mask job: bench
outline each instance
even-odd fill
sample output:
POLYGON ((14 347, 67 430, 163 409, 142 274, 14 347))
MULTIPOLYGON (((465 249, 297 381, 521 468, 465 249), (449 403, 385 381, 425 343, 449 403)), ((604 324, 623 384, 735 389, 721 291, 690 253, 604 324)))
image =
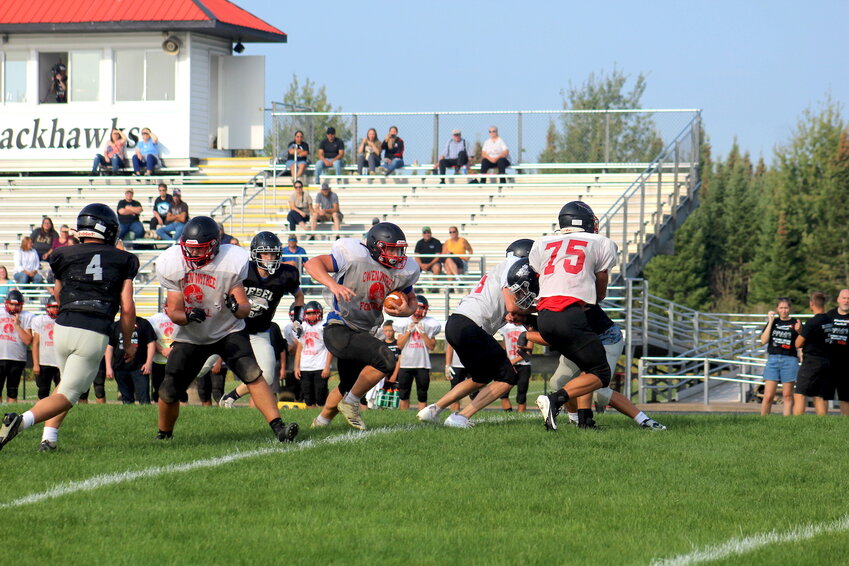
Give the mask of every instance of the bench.
MULTIPOLYGON (((59 159, 37 160, 0 160, 0 174, 15 174, 19 176, 28 176, 32 174, 51 173, 76 173, 91 176, 92 159, 59 159)), ((165 162, 168 166, 159 168, 156 174, 178 173, 179 174, 198 171, 198 160, 194 158, 168 158, 165 162)), ((132 174, 132 167, 123 167, 122 172, 132 174)), ((106 169, 111 173, 111 167, 106 169)))

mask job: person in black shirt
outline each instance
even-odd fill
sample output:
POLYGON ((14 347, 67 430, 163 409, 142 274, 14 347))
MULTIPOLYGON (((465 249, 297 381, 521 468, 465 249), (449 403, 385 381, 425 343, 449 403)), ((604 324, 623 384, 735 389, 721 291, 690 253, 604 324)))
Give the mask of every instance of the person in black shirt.
MULTIPOLYGON (((295 268, 281 262, 283 245, 275 234, 265 231, 257 234, 252 240, 250 248, 250 261, 247 278, 243 282, 247 296, 251 304, 251 311, 246 321, 246 329, 250 336, 251 345, 258 364, 267 383, 272 386, 278 374, 276 370, 277 359, 271 341, 269 330, 278 305, 285 294, 292 294, 295 298, 295 320, 299 325, 303 318, 304 295, 300 287, 300 272, 295 268)), ((232 408, 236 400, 248 393, 248 386, 243 383, 220 399, 219 406, 232 408)))
POLYGON ((826 297, 822 292, 815 292, 811 296, 809 305, 814 316, 805 323, 800 332, 795 344, 797 348, 803 348, 803 359, 797 376, 796 391, 794 395, 794 415, 804 414, 807 402, 807 397, 813 397, 816 415, 826 415, 828 408, 828 400, 833 398, 834 387, 830 377, 831 364, 828 355, 828 349, 826 341, 832 327, 832 320, 825 312, 826 297))
POLYGON ((46 420, 40 451, 55 450, 58 437, 58 429, 67 412, 76 404, 82 394, 92 385, 108 341, 109 332, 115 316, 120 309, 120 325, 123 337, 125 361, 133 360, 137 349, 131 340, 136 317, 132 281, 139 269, 139 261, 135 255, 115 248, 119 226, 117 215, 106 205, 97 203, 86 206, 80 212, 77 219, 77 235, 81 241, 81 245, 59 248, 50 256, 50 265, 55 277, 54 296, 59 297, 60 309, 54 328, 55 350, 62 378, 58 386, 51 395, 38 401, 32 409, 22 414, 6 413, 0 428, 0 449, 21 431, 46 420))
POLYGON ((335 171, 336 175, 341 175, 343 163, 342 159, 345 153, 344 148, 344 142, 340 139, 336 138, 336 131, 334 127, 328 127, 326 133, 326 139, 322 140, 319 145, 317 153, 318 159, 315 165, 315 183, 319 185, 321 175, 326 168, 333 167, 335 171))
POLYGON ((762 344, 768 344, 768 353, 767 362, 763 372, 764 386, 764 394, 761 407, 761 415, 769 415, 778 384, 782 382, 783 408, 784 417, 792 415, 794 398, 793 391, 799 368, 798 351, 795 345, 801 326, 798 320, 790 317, 791 304, 789 298, 779 298, 777 304, 776 311, 768 311, 768 321, 762 332, 760 339, 762 344))
POLYGON ((132 335, 132 342, 137 348, 134 358, 128 362, 124 360, 124 352, 122 332, 118 323, 114 324, 109 339, 109 343, 106 349, 105 359, 106 378, 115 380, 122 397, 122 404, 133 404, 136 400, 141 405, 149 405, 151 397, 150 392, 150 378, 155 350, 156 336, 152 326, 146 319, 137 316, 132 335))
POLYGON ((116 209, 118 213, 120 227, 118 235, 118 240, 124 240, 127 233, 132 233, 134 238, 141 239, 144 235, 144 228, 138 216, 142 213, 143 208, 139 201, 134 200, 134 191, 128 188, 125 192, 125 198, 118 202, 116 209))
POLYGON ((154 231, 160 226, 167 224, 165 220, 167 214, 170 209, 173 202, 173 197, 167 192, 169 187, 164 183, 160 183, 158 186, 158 196, 153 202, 152 208, 153 210, 153 216, 149 222, 150 230, 154 231))
POLYGON ((285 152, 281 152, 278 156, 278 164, 285 164, 286 169, 290 169, 293 182, 303 177, 305 170, 309 163, 309 144, 304 139, 304 133, 300 130, 296 130, 293 141, 289 143, 285 152))
POLYGON ((832 367, 832 378, 840 403, 840 411, 842 415, 849 415, 849 289, 844 289, 839 292, 837 299, 838 307, 827 313, 833 322, 831 331, 828 337, 829 355, 832 367))
POLYGON ((442 251, 442 243, 437 239, 432 237, 432 232, 429 226, 422 227, 422 238, 416 243, 415 250, 415 260, 419 265, 422 272, 429 271, 436 275, 442 274, 442 259, 438 256, 442 251))
POLYGON ((377 172, 387 176, 397 169, 404 167, 403 155, 405 147, 403 139, 398 136, 398 128, 395 126, 391 126, 386 137, 381 146, 381 151, 383 155, 383 163, 381 167, 378 167, 377 172))

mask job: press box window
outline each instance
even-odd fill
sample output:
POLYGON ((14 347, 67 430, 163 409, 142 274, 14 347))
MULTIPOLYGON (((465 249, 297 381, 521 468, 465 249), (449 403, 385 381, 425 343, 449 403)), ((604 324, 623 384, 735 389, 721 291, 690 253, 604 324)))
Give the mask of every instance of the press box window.
POLYGON ((165 53, 161 50, 117 50, 115 60, 115 75, 116 79, 115 92, 116 101, 170 101, 175 100, 176 71, 176 57, 165 53))
POLYGON ((3 102, 8 103, 23 103, 27 101, 26 92, 26 77, 27 53, 6 52, 3 62, 2 74, 0 72, 0 80, 2 87, 3 102))

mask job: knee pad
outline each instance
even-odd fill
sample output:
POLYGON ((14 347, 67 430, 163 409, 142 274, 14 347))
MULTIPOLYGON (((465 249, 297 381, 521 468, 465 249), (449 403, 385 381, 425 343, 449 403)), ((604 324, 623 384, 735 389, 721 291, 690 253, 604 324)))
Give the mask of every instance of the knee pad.
POLYGON ((250 356, 243 356, 229 362, 230 368, 239 379, 246 384, 251 384, 262 377, 262 372, 254 358, 250 356))
POLYGON ((598 405, 603 407, 608 405, 610 401, 613 391, 610 387, 602 387, 594 392, 594 402, 598 405))

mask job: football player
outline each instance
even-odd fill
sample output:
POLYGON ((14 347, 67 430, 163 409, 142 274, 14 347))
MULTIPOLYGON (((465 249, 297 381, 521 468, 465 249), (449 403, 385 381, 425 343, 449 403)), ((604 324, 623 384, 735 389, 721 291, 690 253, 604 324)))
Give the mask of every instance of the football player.
POLYGON ((25 299, 21 291, 14 289, 7 293, 4 305, 5 311, 0 317, 0 400, 2 396, 3 383, 6 383, 7 396, 6 403, 12 403, 17 402, 19 384, 27 361, 27 348, 32 342, 31 324, 34 314, 23 310, 25 299))
POLYGON ((397 320, 393 326, 397 336, 398 346, 401 350, 400 363, 400 369, 397 379, 400 400, 399 408, 403 410, 409 409, 413 381, 415 381, 417 392, 418 410, 423 409, 427 404, 427 397, 430 381, 430 374, 431 366, 429 353, 436 346, 436 335, 442 330, 441 324, 432 317, 426 316, 430 306, 424 295, 416 295, 417 307, 413 315, 408 319, 397 320))
POLYGON ((219 354, 238 378, 246 384, 256 406, 270 426, 279 441, 291 441, 297 436, 298 427, 296 423, 285 424, 280 417, 274 397, 253 354, 244 319, 250 315, 251 307, 243 283, 248 274, 249 256, 241 247, 230 245, 220 245, 218 225, 211 217, 197 215, 187 223, 181 235, 179 243, 163 252, 156 263, 156 272, 160 283, 167 292, 167 313, 176 326, 173 335, 174 341, 166 363, 165 374, 159 393, 159 429, 156 439, 171 439, 180 409, 179 401, 210 355, 219 354))
POLYGON ((506 251, 506 257, 483 277, 475 289, 463 298, 446 322, 446 339, 472 378, 459 383, 434 404, 429 405, 417 413, 418 420, 436 423, 441 412, 464 397, 478 391, 477 395, 462 411, 452 413, 442 424, 456 428, 470 428, 473 423, 469 420, 472 416, 509 391, 517 382, 517 374, 505 351, 493 336, 506 322, 519 322, 532 312, 537 290, 536 285, 537 276, 529 267, 527 256, 529 240, 520 240, 510 245, 506 251))
MULTIPOLYGON (((545 237, 535 242, 529 256, 531 267, 539 273, 538 329, 543 339, 555 350, 576 364, 582 373, 562 388, 548 395, 540 395, 537 400, 547 430, 557 430, 556 417, 559 410, 570 398, 585 395, 609 384, 611 375, 604 348, 599 337, 590 327, 583 309, 584 305, 596 304, 606 296, 610 268, 615 265, 617 256, 616 246, 610 239, 598 234, 598 221, 590 206, 580 201, 573 201, 564 205, 559 212, 559 234, 545 237)), ((579 411, 579 420, 591 419, 591 412, 579 411)))
POLYGON ((324 408, 312 423, 314 427, 327 426, 337 412, 341 412, 350 426, 362 430, 367 428, 360 415, 360 399, 385 376, 392 373, 396 364, 394 355, 384 342, 371 333, 383 321, 383 299, 391 292, 401 290, 406 300, 402 306, 385 309, 393 317, 411 316, 417 307, 413 286, 419 278, 420 269, 417 263, 407 261, 406 251, 407 243, 403 231, 394 223, 382 222, 375 225, 368 231, 365 244, 354 238, 343 238, 335 241, 329 254, 314 257, 305 264, 306 271, 315 280, 325 285, 325 303, 332 306, 324 332, 324 341, 329 351, 336 357, 340 380, 339 387, 330 392, 324 408))
MULTIPOLYGON (((290 265, 281 263, 283 245, 276 235, 268 231, 261 231, 253 238, 250 245, 250 260, 247 276, 243 283, 251 308, 246 325, 254 355, 266 381, 274 392, 280 380, 276 368, 276 358, 269 330, 278 305, 285 294, 292 294, 294 298, 294 320, 300 323, 303 319, 304 294, 300 288, 300 274, 297 268, 290 265)), ((248 386, 243 383, 220 399, 219 406, 232 408, 236 400, 248 393, 248 386)))
POLYGON ((32 345, 33 370, 38 390, 38 398, 43 399, 50 394, 51 384, 58 385, 60 378, 60 374, 56 358, 53 338, 55 322, 59 312, 59 302, 51 295, 47 301, 45 307, 46 314, 38 315, 32 319, 31 329, 33 338, 32 345))
POLYGON ((323 310, 320 304, 316 301, 310 301, 305 305, 303 331, 301 337, 297 339, 295 358, 293 366, 295 379, 300 380, 304 403, 309 407, 324 406, 329 392, 328 384, 333 356, 328 351, 324 343, 322 326, 323 310))
POLYGON ((136 317, 132 282, 139 269, 139 262, 136 256, 115 247, 119 225, 116 213, 104 203, 89 204, 81 210, 77 219, 77 236, 82 244, 55 249, 48 261, 55 277, 54 296, 58 298, 60 307, 54 328, 54 345, 61 376, 61 382, 51 395, 38 401, 32 409, 20 415, 13 413, 6 414, 0 432, 0 449, 20 432, 40 422, 46 422, 40 450, 45 451, 55 450, 58 437, 58 429, 67 412, 78 402, 80 395, 92 386, 106 348, 110 328, 116 315, 120 309, 120 323, 125 347, 124 354, 127 361, 133 360, 137 347, 130 342, 136 317))

